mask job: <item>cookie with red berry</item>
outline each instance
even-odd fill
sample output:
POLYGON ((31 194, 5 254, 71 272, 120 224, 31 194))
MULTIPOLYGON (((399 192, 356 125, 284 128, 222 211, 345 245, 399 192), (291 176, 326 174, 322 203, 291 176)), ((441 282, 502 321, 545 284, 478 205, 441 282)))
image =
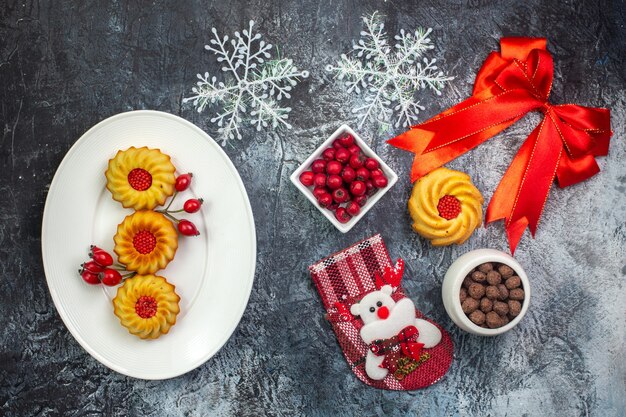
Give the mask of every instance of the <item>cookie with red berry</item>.
POLYGON ((164 268, 173 259, 178 247, 178 235, 174 226, 163 214, 148 210, 141 210, 126 217, 123 222, 119 224, 114 239, 115 244, 114 251, 117 255, 120 263, 124 265, 128 271, 135 271, 140 274, 149 274, 164 268))
POLYGON ((408 202, 408 209, 413 221, 413 229, 422 236, 431 241, 433 246, 441 246, 464 243, 478 226, 482 224, 482 211, 483 197, 471 181, 470 177, 465 173, 441 167, 420 178, 415 184, 408 202))
POLYGON ((156 149, 130 147, 123 151, 118 151, 114 158, 110 159, 105 175, 107 182, 106 187, 112 194, 113 199, 120 202, 126 208, 131 208, 135 210, 152 209, 158 205, 163 205, 168 197, 174 194, 176 181, 175 168, 171 161, 169 156, 156 149))
POLYGON ((179 304, 180 298, 175 291, 175 286, 169 283, 164 277, 151 275, 137 275, 132 278, 125 280, 123 285, 118 288, 116 296, 113 300, 114 313, 119 319, 122 325, 127 328, 130 333, 144 339, 155 339, 169 332, 170 328, 175 325, 177 316, 180 311, 179 304))

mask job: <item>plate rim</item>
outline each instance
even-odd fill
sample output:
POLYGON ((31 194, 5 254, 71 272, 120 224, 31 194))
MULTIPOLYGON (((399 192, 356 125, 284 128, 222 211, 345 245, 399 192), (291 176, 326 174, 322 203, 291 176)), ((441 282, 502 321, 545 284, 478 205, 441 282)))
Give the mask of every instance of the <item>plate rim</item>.
POLYGON ((256 274, 257 258, 257 243, 256 226, 252 209, 247 191, 239 173, 230 158, 211 136, 193 123, 177 115, 157 110, 133 110, 115 114, 104 119, 94 125, 82 134, 72 145, 65 154, 61 162, 55 171, 47 192, 41 222, 41 254, 48 291, 51 296, 56 312, 60 317, 65 327, 84 350, 105 367, 128 377, 147 380, 162 380, 174 378, 185 374, 197 368, 205 363, 222 349, 238 327, 248 305, 256 274), (209 143, 225 160, 227 165, 234 173, 245 203, 245 209, 248 215, 251 234, 251 249, 252 259, 249 283, 244 292, 245 297, 238 312, 236 324, 217 346, 199 359, 183 369, 172 372, 165 371, 155 375, 144 376, 130 372, 125 368, 110 361, 101 356, 72 326, 68 325, 69 320, 64 309, 60 307, 61 303, 56 290, 51 285, 45 253, 45 238, 48 228, 47 214, 51 196, 57 186, 59 174, 67 164, 70 157, 86 140, 90 133, 106 124, 112 123, 121 119, 147 115, 165 118, 183 124, 203 136, 209 143))

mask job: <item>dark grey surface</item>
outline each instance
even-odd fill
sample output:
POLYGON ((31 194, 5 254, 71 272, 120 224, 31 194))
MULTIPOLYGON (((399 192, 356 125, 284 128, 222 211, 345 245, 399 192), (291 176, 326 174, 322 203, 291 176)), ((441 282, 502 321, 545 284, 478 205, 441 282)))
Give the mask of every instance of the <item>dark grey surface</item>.
MULTIPOLYGON (((444 1, 411 3, 402 1, 297 2, 277 1, 113 2, 4 0, 0 6, 0 112, 3 131, 0 147, 0 283, 0 415, 212 415, 216 416, 489 415, 624 416, 626 405, 625 330, 626 220, 626 149, 624 145, 626 56, 625 6, 623 1, 444 1), (197 73, 217 66, 203 48, 214 25, 224 34, 243 28, 251 18, 258 22, 257 29, 311 75, 293 93, 292 131, 259 134, 247 129, 244 140, 226 148, 247 187, 256 219, 258 242, 258 267, 250 302, 235 335, 215 357, 189 374, 169 381, 149 382, 124 377, 104 367, 83 350, 64 327, 49 296, 40 256, 40 226, 47 189, 64 154, 88 127, 113 114, 134 109, 156 109, 180 115, 211 133, 208 113, 199 115, 181 99, 189 94, 197 73), (461 254, 477 247, 507 248, 501 223, 479 230, 461 247, 433 248, 411 231, 405 205, 411 187, 407 178, 411 156, 383 144, 391 136, 370 125, 360 131, 402 179, 350 233, 342 235, 287 181, 290 173, 325 138, 342 123, 355 120, 349 110, 359 98, 347 94, 323 70, 359 37, 361 15, 376 10, 384 12, 390 33, 420 25, 434 27, 435 55, 455 79, 439 99, 428 95, 422 120, 468 96, 476 70, 501 35, 548 36, 556 67, 552 101, 611 107, 614 136, 609 157, 600 159, 601 173, 585 183, 564 189, 553 188, 535 241, 525 234, 517 253, 533 284, 532 306, 522 324, 508 334, 490 339, 471 336, 455 328, 444 312, 440 296, 440 281, 451 261, 461 254), (450 331, 455 343, 455 360, 446 378, 436 385, 418 392, 385 392, 366 387, 350 373, 328 324, 322 318, 323 309, 305 268, 313 261, 375 232, 382 232, 393 256, 407 259, 406 287, 418 307, 450 331)), ((498 137, 449 165, 468 172, 488 200, 517 148, 539 119, 532 114, 498 137)))

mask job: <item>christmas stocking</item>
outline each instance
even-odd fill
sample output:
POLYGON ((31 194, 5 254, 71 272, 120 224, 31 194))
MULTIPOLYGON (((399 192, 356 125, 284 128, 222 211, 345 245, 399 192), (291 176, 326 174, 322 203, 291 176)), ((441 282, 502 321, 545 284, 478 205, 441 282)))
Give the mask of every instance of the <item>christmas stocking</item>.
POLYGON ((308 267, 327 311, 326 317, 332 325, 344 354, 352 370, 361 381, 373 387, 394 390, 411 390, 426 387, 438 381, 447 371, 452 361, 453 345, 449 335, 437 324, 425 318, 405 294, 400 284, 405 264, 401 259, 393 267, 382 237, 378 234, 316 263, 308 267))

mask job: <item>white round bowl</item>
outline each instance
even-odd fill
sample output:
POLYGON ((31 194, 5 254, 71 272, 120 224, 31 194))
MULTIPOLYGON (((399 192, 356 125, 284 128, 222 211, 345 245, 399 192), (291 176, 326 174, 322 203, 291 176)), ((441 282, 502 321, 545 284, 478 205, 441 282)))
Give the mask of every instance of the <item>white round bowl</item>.
POLYGON ((524 270, 518 262, 511 256, 503 252, 492 249, 478 249, 466 253, 453 262, 449 268, 444 278, 442 286, 442 295, 444 306, 448 314, 455 324, 462 329, 470 333, 483 336, 493 336, 501 334, 516 326, 521 320, 528 309, 531 293, 528 278, 524 270), (464 279, 472 269, 485 262, 496 262, 505 264, 511 267, 521 279, 522 285, 525 295, 520 314, 504 326, 492 329, 487 328, 483 328, 473 323, 465 314, 462 310, 459 296, 461 287, 464 279))

